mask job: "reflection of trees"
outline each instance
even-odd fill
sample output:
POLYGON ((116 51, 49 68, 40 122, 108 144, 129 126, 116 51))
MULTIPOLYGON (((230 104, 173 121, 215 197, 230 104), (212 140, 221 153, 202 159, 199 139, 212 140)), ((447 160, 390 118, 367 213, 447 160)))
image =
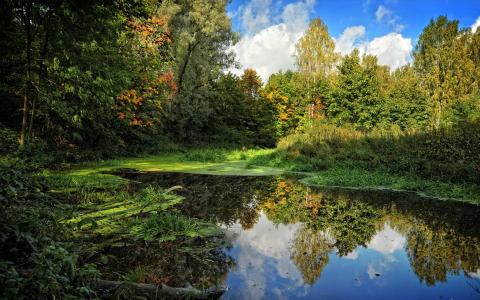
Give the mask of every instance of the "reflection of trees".
POLYGON ((234 266, 234 262, 219 248, 220 241, 214 239, 203 241, 196 241, 188 246, 176 243, 152 243, 147 246, 143 243, 138 243, 130 244, 125 247, 113 247, 105 250, 109 257, 114 258, 115 263, 110 263, 100 268, 104 278, 118 280, 118 274, 125 274, 140 267, 146 269, 145 282, 150 283, 166 283, 172 286, 182 286, 187 282, 191 283, 194 287, 205 288, 217 285, 225 282, 226 277, 230 268, 234 266), (218 244, 217 248, 214 244, 218 244))
POLYGON ((345 255, 361 245, 367 244, 376 232, 382 229, 386 221, 407 239, 406 249, 413 270, 420 279, 430 285, 446 280, 448 273, 476 272, 480 265, 480 207, 461 203, 419 199, 415 195, 384 192, 369 192, 308 188, 293 179, 196 175, 163 174, 156 178, 135 178, 143 182, 157 182, 163 186, 183 185, 185 189, 180 193, 188 199, 179 207, 184 211, 196 217, 217 220, 225 224, 232 224, 238 220, 244 229, 250 228, 258 221, 258 211, 262 209, 271 222, 287 224, 301 222, 305 224, 305 228, 299 231, 292 248, 291 258, 303 274, 306 283, 313 283, 328 262, 328 253, 332 246, 337 248, 340 255, 345 255), (321 232, 328 232, 333 240, 325 240, 321 232))
POLYGON ((346 197, 333 198, 329 195, 323 194, 318 200, 321 208, 318 210, 317 214, 308 224, 313 227, 331 232, 336 240, 335 245, 340 255, 346 255, 360 245, 365 246, 371 239, 375 233, 375 223, 378 219, 379 213, 372 207, 362 202, 355 201, 346 197))
POLYGON ((480 240, 477 238, 467 237, 458 235, 452 230, 439 229, 434 231, 424 224, 415 224, 407 236, 407 251, 413 269, 421 281, 425 281, 429 285, 433 285, 437 282, 446 282, 448 273, 455 274, 459 274, 462 270, 466 272, 475 272, 480 264, 480 240))
POLYGON ((326 192, 312 192, 311 189, 292 181, 279 180, 273 194, 263 205, 267 215, 273 222, 280 223, 289 223, 297 221, 304 222, 309 228, 313 228, 318 231, 327 231, 331 233, 336 240, 335 245, 341 255, 345 255, 353 250, 360 245, 365 245, 372 237, 375 233, 375 222, 378 218, 380 214, 371 206, 363 202, 359 201, 343 196, 333 196, 326 192))
POLYGON ((140 175, 135 179, 144 183, 155 184, 164 187, 169 187, 177 185, 184 187, 183 189, 175 192, 187 198, 178 207, 188 215, 206 220, 212 220, 223 224, 230 225, 238 221, 244 229, 250 228, 255 224, 258 219, 258 206, 257 199, 261 199, 265 198, 264 194, 269 192, 270 183, 273 179, 265 177, 237 176, 219 176, 173 173, 158 173, 148 174, 149 173, 140 175))
POLYGON ((460 274, 460 272, 474 272, 480 267, 480 228, 479 223, 480 207, 463 203, 449 202, 421 199, 412 195, 383 192, 376 193, 342 192, 346 196, 369 205, 381 213, 382 217, 382 222, 387 221, 399 232, 405 236, 407 241, 406 248, 412 269, 418 277, 428 285, 433 285, 437 282, 446 282, 448 274, 460 274))
POLYGON ((308 212, 305 208, 305 187, 297 182, 292 180, 276 179, 273 183, 274 187, 270 189, 271 193, 267 195, 264 201, 262 201, 262 207, 267 216, 272 222, 279 223, 288 224, 307 221, 309 218, 308 212))
POLYGON ((334 242, 330 236, 323 232, 314 230, 307 228, 302 228, 297 234, 293 243, 291 257, 295 264, 302 274, 305 283, 312 285, 320 276, 324 268, 328 264, 329 258, 329 253, 334 249, 334 242))
POLYGON ((377 231, 381 230, 386 222, 407 238, 406 248, 412 268, 418 277, 429 285, 446 280, 448 273, 457 274, 461 271, 474 273, 480 266, 480 228, 479 223, 480 207, 460 203, 455 203, 421 199, 409 194, 336 190, 322 190, 305 187, 292 181, 284 180, 277 180, 271 194, 262 205, 268 218, 276 223, 304 222, 307 229, 300 230, 293 245, 292 258, 303 275, 306 282, 310 283, 320 275, 321 271, 328 262, 328 258, 322 250, 330 244, 320 238, 322 232, 328 232, 333 238, 333 242, 340 255, 346 255, 357 247, 368 243, 377 231))

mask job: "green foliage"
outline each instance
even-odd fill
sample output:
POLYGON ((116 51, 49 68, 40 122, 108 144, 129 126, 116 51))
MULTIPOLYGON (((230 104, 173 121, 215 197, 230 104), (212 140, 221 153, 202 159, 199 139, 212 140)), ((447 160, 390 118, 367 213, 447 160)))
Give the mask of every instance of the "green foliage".
MULTIPOLYGON (((322 160, 325 166, 341 165, 346 167, 355 166, 367 170, 384 170, 390 173, 403 174, 411 174, 429 179, 436 179, 460 183, 479 183, 478 170, 480 159, 478 150, 480 138, 478 134, 480 125, 477 121, 458 125, 452 128, 442 128, 425 132, 414 132, 408 133, 378 130, 370 133, 364 133, 350 129, 337 127, 319 122, 306 132, 289 136, 281 140, 279 144, 279 150, 284 151, 292 158, 300 162, 304 159, 315 161, 322 160)), ((310 170, 316 170, 312 162, 310 170)))
POLYGON ((365 57, 361 63, 358 50, 354 50, 350 55, 344 57, 341 64, 338 67, 339 71, 337 88, 330 102, 327 103, 326 112, 327 117, 331 118, 337 125, 354 124, 355 128, 371 130, 381 121, 382 100, 380 96, 380 88, 376 73, 377 64, 376 63, 376 58, 370 57, 365 57), (373 63, 369 64, 367 59, 371 59, 373 63))
POLYGON ((329 36, 328 29, 321 19, 317 18, 310 22, 309 27, 302 38, 298 42, 296 45, 296 62, 299 68, 300 73, 304 76, 307 82, 311 80, 314 84, 316 80, 324 79, 331 74, 338 59, 338 55, 335 51, 335 44, 332 38, 329 36))
POLYGON ((299 125, 304 115, 304 108, 307 103, 303 96, 304 96, 304 90, 299 83, 299 79, 297 74, 291 71, 284 72, 286 73, 281 72, 271 75, 267 83, 262 91, 262 96, 274 107, 274 124, 277 138, 293 132, 299 125))
POLYGON ((390 189, 404 191, 413 191, 419 194, 424 195, 442 198, 457 199, 474 203, 480 203, 480 190, 476 184, 459 184, 447 183, 439 181, 426 180, 412 175, 405 176, 393 174, 381 170, 368 171, 363 169, 352 167, 347 168, 338 166, 335 166, 324 171, 316 172, 314 176, 305 180, 305 183, 328 187, 334 186, 353 187, 357 187, 361 189, 390 189))
POLYGON ((225 161, 226 159, 226 151, 221 149, 211 149, 208 148, 204 149, 196 149, 189 151, 187 151, 184 155, 185 160, 190 161, 211 162, 218 162, 225 161))
POLYGON ((129 271, 129 272, 122 276, 124 281, 136 283, 145 283, 146 280, 150 272, 152 271, 150 267, 146 266, 139 266, 134 269, 129 271))
POLYGON ((58 241, 66 235, 57 222, 59 212, 51 207, 55 200, 42 192, 44 186, 38 178, 29 176, 30 170, 20 165, 14 166, 1 166, 0 171, 0 207, 5 214, 0 223, 2 230, 0 237, 1 244, 0 249, 0 297, 5 298, 27 298, 48 299, 52 297, 65 298, 77 298, 94 297, 95 293, 90 289, 90 283, 97 273, 95 266, 81 263, 84 252, 83 247, 75 247, 69 243, 58 241))
POLYGON ((455 102, 472 92, 473 83, 479 79, 474 76, 478 67, 468 54, 468 49, 471 42, 469 29, 462 30, 458 28, 459 20, 450 20, 445 16, 441 16, 436 19, 431 21, 424 29, 420 36, 414 52, 414 66, 420 77, 420 81, 424 89, 428 93, 433 113, 432 125, 439 127, 443 118, 445 108, 453 102, 455 102))
POLYGON ((166 241, 171 241, 176 239, 180 236, 187 237, 195 237, 199 236, 199 226, 196 222, 189 218, 178 214, 165 212, 151 214, 146 220, 142 221, 142 223, 131 228, 131 233, 148 241, 153 241, 153 240, 161 242, 166 241))
MULTIPOLYGON (((398 125, 402 130, 406 130, 416 128, 425 129, 430 124, 431 116, 431 110, 426 93, 420 84, 418 76, 411 66, 406 66, 396 70, 391 76, 391 85, 385 105, 384 110, 388 110, 386 119, 387 125, 398 125)), ((456 120, 462 120, 460 117, 456 120)))
POLYGON ((14 131, 8 128, 6 128, 0 125, 0 155, 6 155, 11 154, 17 150, 18 146, 18 134, 14 131))

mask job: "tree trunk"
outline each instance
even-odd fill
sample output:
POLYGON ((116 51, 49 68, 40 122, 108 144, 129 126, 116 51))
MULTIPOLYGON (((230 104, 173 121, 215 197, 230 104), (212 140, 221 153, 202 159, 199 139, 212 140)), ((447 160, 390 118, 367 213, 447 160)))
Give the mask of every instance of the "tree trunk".
POLYGON ((27 57, 26 76, 26 83, 23 104, 22 125, 20 139, 20 146, 23 147, 26 141, 26 133, 28 125, 29 107, 30 100, 31 82, 31 46, 32 42, 31 29, 31 20, 32 0, 27 1, 25 21, 26 31, 26 53, 27 57))
POLYGON ((49 27, 50 21, 51 11, 49 11, 46 17, 46 24, 44 29, 45 33, 42 49, 40 55, 38 77, 37 86, 37 90, 35 96, 32 100, 29 128, 28 132, 28 136, 27 140, 30 141, 33 133, 33 127, 35 115, 36 102, 38 102, 38 96, 40 87, 45 74, 45 60, 47 56, 49 37, 49 27))
POLYGON ((200 290, 192 287, 178 288, 174 288, 163 284, 159 285, 151 284, 131 283, 119 281, 99 280, 96 281, 96 287, 100 289, 114 290, 123 285, 129 287, 134 292, 136 296, 141 296, 150 299, 161 299, 165 298, 170 299, 219 299, 225 291, 225 289, 221 287, 212 288, 205 290, 200 290))
POLYGON ((184 62, 181 68, 179 73, 178 88, 178 93, 180 93, 183 89, 183 82, 186 71, 190 58, 191 55, 194 50, 199 43, 199 41, 198 41, 194 43, 189 43, 187 49, 186 57, 184 62))

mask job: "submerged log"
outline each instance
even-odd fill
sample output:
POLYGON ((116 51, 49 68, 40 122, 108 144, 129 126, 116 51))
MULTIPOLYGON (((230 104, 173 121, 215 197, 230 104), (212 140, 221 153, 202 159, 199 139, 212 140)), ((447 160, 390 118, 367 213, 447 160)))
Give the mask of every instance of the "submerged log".
POLYGON ((132 283, 120 281, 115 281, 103 280, 97 279, 96 284, 97 288, 109 290, 114 290, 122 286, 126 286, 134 291, 135 295, 144 297, 148 299, 165 299, 163 298, 172 299, 219 299, 226 290, 224 287, 216 287, 205 290, 200 290, 191 286, 182 288, 175 288, 163 284, 159 285, 154 284, 132 283))

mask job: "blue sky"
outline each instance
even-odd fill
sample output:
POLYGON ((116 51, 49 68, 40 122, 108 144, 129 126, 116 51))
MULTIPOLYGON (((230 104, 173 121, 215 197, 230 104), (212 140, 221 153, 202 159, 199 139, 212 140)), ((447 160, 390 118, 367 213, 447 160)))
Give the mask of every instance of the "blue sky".
POLYGON ((293 60, 294 45, 308 25, 308 21, 318 16, 327 24, 331 36, 336 39, 339 53, 347 53, 355 47, 366 53, 377 55, 379 60, 393 69, 411 61, 409 54, 417 42, 418 36, 431 19, 443 15, 459 20, 461 27, 471 28, 475 22, 480 22, 480 0, 343 0, 233 0, 228 7, 228 12, 232 19, 234 30, 241 33, 242 39, 235 49, 242 68, 251 67, 258 69, 265 81, 271 73, 281 69, 294 68, 293 60))

